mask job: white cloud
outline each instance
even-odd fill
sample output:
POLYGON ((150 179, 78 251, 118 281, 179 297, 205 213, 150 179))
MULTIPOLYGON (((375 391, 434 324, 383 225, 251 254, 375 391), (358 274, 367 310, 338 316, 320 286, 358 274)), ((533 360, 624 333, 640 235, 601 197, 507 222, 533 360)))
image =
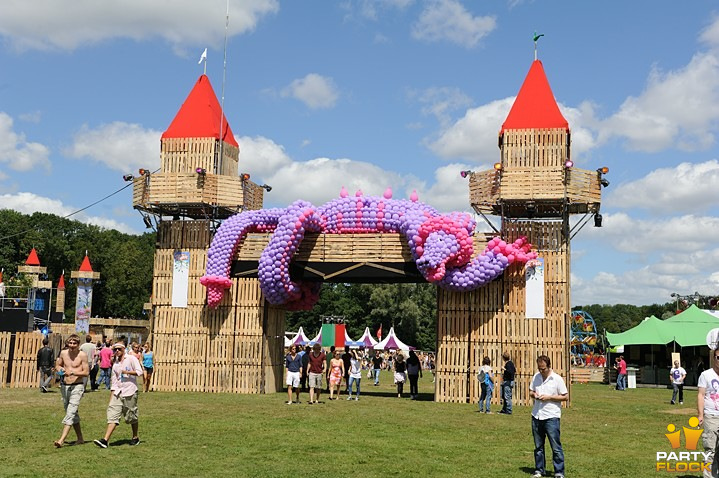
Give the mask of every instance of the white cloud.
POLYGON ((17 133, 13 130, 14 123, 12 118, 5 113, 0 112, 0 163, 5 163, 12 169, 18 171, 27 171, 39 167, 50 169, 49 155, 50 151, 47 147, 39 143, 31 142, 26 141, 25 135, 17 133))
POLYGON ((413 25, 412 32, 413 38, 424 41, 435 42, 444 40, 468 48, 476 47, 479 41, 495 29, 497 20, 491 16, 474 16, 464 8, 462 4, 455 0, 431 0, 421 14, 417 22, 413 25))
POLYGON ((451 117, 450 113, 460 108, 466 107, 471 104, 471 98, 457 88, 443 87, 435 87, 420 91, 409 91, 409 97, 419 102, 422 106, 422 114, 435 116, 439 122, 442 128, 448 127, 451 117))
POLYGON ((468 109, 465 115, 448 128, 441 131, 438 138, 434 140, 426 140, 427 146, 436 154, 445 159, 460 158, 478 164, 492 164, 499 159, 499 151, 497 147, 497 134, 509 111, 514 100, 514 97, 494 101, 488 104, 475 108, 468 109))
POLYGON ((704 150, 715 143, 714 131, 719 119, 719 111, 715 106, 719 101, 719 60, 711 53, 697 53, 686 67, 665 73, 655 67, 650 74, 645 90, 638 97, 628 97, 621 106, 620 110, 601 123, 600 140, 605 141, 611 137, 618 137, 626 139, 627 147, 633 150, 648 152, 655 152, 674 147, 687 151, 704 150))
MULTIPOLYGON (((209 45, 217 48, 222 47, 226 14, 226 0, 207 0, 200 2, 193 0, 174 0, 170 3, 144 0, 117 0, 110 2, 91 0, 74 0, 70 2, 60 2, 53 0, 16 1, 8 0, 3 3, 0 18, 0 35, 18 50, 34 49, 45 50, 52 49, 73 50, 81 46, 111 39, 124 38, 140 41, 161 37, 178 51, 187 46, 209 45)), ((252 31, 263 17, 279 11, 279 2, 275 0, 231 0, 230 5, 230 17, 228 33, 232 36, 252 31)))
POLYGON ((348 12, 347 19, 351 19, 355 11, 361 18, 377 21, 381 14, 390 9, 403 10, 415 2, 413 0, 348 0, 340 5, 348 12))
POLYGON ((326 109, 334 107, 339 97, 339 92, 332 78, 322 76, 315 73, 310 73, 303 78, 294 80, 291 84, 284 88, 279 94, 283 97, 292 97, 302 102, 312 109, 326 109))
POLYGON ((658 169, 650 173, 645 177, 632 182, 620 184, 615 188, 604 202, 608 206, 620 208, 643 208, 658 214, 677 213, 699 213, 705 211, 716 211, 719 206, 719 161, 712 160, 701 163, 691 163, 685 162, 671 168, 658 169))
MULTIPOLYGON (((0 204, 2 204, 2 208, 14 210, 24 214, 30 214, 38 212, 53 214, 64 217, 74 212, 77 208, 65 205, 59 200, 41 196, 27 192, 22 192, 14 194, 6 194, 0 195, 0 204)), ((130 234, 137 234, 136 230, 124 223, 108 218, 97 216, 90 216, 82 212, 69 218, 75 220, 88 224, 93 224, 108 229, 113 229, 130 234)))
POLYGON ((682 216, 650 219, 639 219, 633 218, 623 213, 611 213, 602 212, 603 218, 603 227, 599 228, 590 227, 583 230, 583 234, 588 239, 596 239, 620 252, 644 255, 656 255, 664 251, 681 251, 686 253, 705 249, 714 245, 719 234, 719 217, 687 215, 682 216))
POLYGON ((65 150, 65 154, 70 157, 88 159, 101 163, 112 169, 126 173, 131 173, 140 168, 155 169, 160 165, 159 157, 161 132, 157 131, 144 129, 141 125, 121 122, 113 122, 93 129, 84 124, 75 135, 73 145, 65 150))

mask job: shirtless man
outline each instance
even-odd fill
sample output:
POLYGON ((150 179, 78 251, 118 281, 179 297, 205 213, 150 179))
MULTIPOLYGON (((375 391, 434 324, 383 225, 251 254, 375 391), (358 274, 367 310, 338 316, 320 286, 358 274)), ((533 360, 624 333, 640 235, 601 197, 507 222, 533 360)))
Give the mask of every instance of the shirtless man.
POLYGON ((79 349, 80 339, 78 335, 72 334, 66 341, 66 349, 62 350, 56 362, 55 370, 62 378, 61 393, 66 414, 62 422, 64 427, 60 438, 54 442, 55 447, 59 448, 63 446, 70 429, 74 428, 77 438, 76 444, 83 444, 84 441, 80 425, 80 417, 78 413, 79 404, 84 392, 84 378, 89 375, 89 371, 87 355, 79 349))

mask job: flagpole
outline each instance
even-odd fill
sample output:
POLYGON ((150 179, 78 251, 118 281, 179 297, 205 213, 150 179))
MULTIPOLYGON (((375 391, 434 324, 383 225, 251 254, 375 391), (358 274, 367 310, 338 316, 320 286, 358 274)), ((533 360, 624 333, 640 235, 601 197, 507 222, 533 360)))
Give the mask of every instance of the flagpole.
POLYGON ((229 22, 229 0, 226 1, 226 21, 225 30, 224 49, 223 72, 221 103, 220 135, 220 145, 219 158, 218 158, 216 174, 222 174, 223 152, 223 137, 224 115, 225 86, 226 80, 227 49, 228 30, 229 22))

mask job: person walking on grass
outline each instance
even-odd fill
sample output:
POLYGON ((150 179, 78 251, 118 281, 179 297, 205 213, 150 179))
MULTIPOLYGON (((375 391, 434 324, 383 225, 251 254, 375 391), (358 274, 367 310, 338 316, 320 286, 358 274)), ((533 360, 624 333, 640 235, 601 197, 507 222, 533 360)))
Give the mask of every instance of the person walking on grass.
POLYGON ((322 378, 326 372, 326 355, 322 350, 320 343, 315 343, 312 347, 312 351, 308 353, 309 357, 308 369, 309 375, 309 389, 310 399, 309 404, 318 403, 322 389, 322 378))
POLYGON ((84 393, 84 378, 90 374, 86 354, 79 349, 80 339, 78 335, 72 333, 66 341, 66 349, 62 351, 56 361, 55 368, 56 372, 62 377, 61 394, 65 411, 65 416, 62 422, 64 426, 60 438, 54 442, 54 446, 58 448, 63 446, 71 428, 73 428, 77 436, 76 444, 84 444, 80 423, 79 408, 80 401, 84 393))
POLYGON ((144 351, 142 354, 142 366, 144 370, 143 381, 144 393, 149 392, 152 380, 154 369, 154 355, 151 344, 147 342, 144 347, 144 351))
POLYGON ((294 387, 296 397, 296 403, 300 403, 300 378, 302 364, 301 363, 301 356, 297 354, 297 345, 292 345, 289 352, 285 358, 286 374, 286 381, 288 396, 288 401, 286 402, 287 406, 292 404, 292 392, 294 387))
POLYGON ((421 363, 419 359, 414 350, 410 350, 409 357, 406 362, 407 372, 408 379, 410 383, 410 394, 412 400, 417 400, 418 396, 418 381, 422 374, 422 370, 421 363))
POLYGON ((47 393, 53 376, 54 352, 48 345, 49 341, 47 336, 42 339, 43 347, 37 351, 37 370, 39 374, 39 385, 41 393, 47 393))
POLYGON ((124 417, 125 422, 131 425, 132 433, 132 438, 129 444, 133 446, 140 444, 138 432, 138 396, 137 377, 143 375, 142 365, 132 353, 126 353, 125 343, 119 342, 113 345, 112 349, 114 353, 114 362, 112 366, 111 377, 112 381, 110 401, 107 410, 107 427, 104 437, 93 442, 102 449, 108 447, 110 438, 120 421, 124 417))
POLYGON ((110 390, 111 386, 111 372, 113 356, 112 348, 109 343, 109 339, 107 339, 103 347, 100 351, 100 375, 98 387, 99 389, 99 384, 105 384, 106 390, 110 390))
POLYGON ((482 362, 478 376, 479 381, 480 379, 481 395, 479 401, 479 411, 480 413, 484 412, 491 415, 490 405, 494 387, 494 376, 491 365, 491 361, 488 356, 484 356, 482 362))
POLYGON ((677 395, 678 393, 679 404, 683 404, 683 390, 684 380, 686 376, 686 370, 680 366, 679 360, 674 360, 674 367, 670 371, 670 380, 673 387, 673 391, 672 398, 670 403, 673 405, 676 403, 677 395))
POLYGON ((403 387, 407 377, 407 367, 404 358, 404 356, 401 351, 398 351, 395 358, 394 363, 394 381, 397 387, 398 397, 400 399, 403 392, 403 387))
POLYGON ((503 406, 499 413, 512 415, 512 398, 516 368, 508 352, 504 352, 502 358, 504 361, 503 373, 501 385, 501 397, 503 402, 503 406))
POLYGON ((360 358, 358 356, 358 352, 354 350, 350 352, 350 361, 349 376, 348 395, 347 400, 352 400, 352 394, 353 386, 356 386, 356 390, 355 401, 359 401, 361 379, 362 377, 362 367, 360 358))
POLYGON ((372 363, 374 380, 374 386, 379 386, 379 381, 380 373, 383 361, 382 357, 379 350, 375 351, 375 355, 372 359, 372 363))
MULTIPOLYGON (((703 427, 702 442, 706 454, 708 452, 710 457, 706 461, 712 464, 712 470, 716 469, 715 458, 715 449, 719 436, 719 350, 712 350, 712 367, 703 371, 698 380, 697 409, 698 426, 703 427)), ((707 470, 703 470, 703 476, 706 478, 712 477, 717 475, 707 470)))
POLYGON ((340 357, 339 349, 334 351, 334 356, 330 361, 330 368, 328 372, 329 392, 330 395, 329 400, 335 400, 334 394, 335 388, 337 392, 337 397, 339 397, 342 379, 345 373, 344 368, 344 363, 340 357))
POLYGON ((560 436, 561 402, 568 400, 568 391, 562 377, 552 371, 550 359, 545 355, 541 355, 536 359, 538 372, 534 375, 530 384, 530 397, 534 399, 532 414, 532 431, 534 442, 535 471, 532 478, 540 478, 544 476, 545 470, 545 439, 548 438, 552 451, 552 458, 555 478, 564 478, 565 462, 560 436))

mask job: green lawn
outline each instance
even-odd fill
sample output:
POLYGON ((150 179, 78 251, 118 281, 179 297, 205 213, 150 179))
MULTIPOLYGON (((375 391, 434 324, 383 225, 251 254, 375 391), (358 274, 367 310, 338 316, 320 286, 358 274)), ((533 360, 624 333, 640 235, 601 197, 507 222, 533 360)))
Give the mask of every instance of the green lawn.
MULTIPOLYGON (((363 378, 363 394, 359 402, 340 400, 309 406, 303 393, 301 405, 285 405, 286 394, 246 395, 154 392, 140 395, 140 435, 142 442, 138 447, 127 446, 131 428, 122 423, 112 438, 110 449, 99 449, 90 441, 103 435, 108 392, 85 393, 80 410, 87 444, 56 449, 51 444, 59 436, 63 414, 58 390, 43 395, 36 390, 0 389, 0 476, 51 476, 55 477, 92 475, 197 476, 362 476, 466 476, 527 477, 533 470, 533 445, 530 427, 530 407, 516 407, 513 416, 479 414, 475 404, 442 404, 431 402, 432 383, 429 373, 421 381, 422 400, 397 399, 388 373, 383 372, 381 387, 374 387, 368 378, 363 378)), ((568 477, 656 477, 655 463, 656 451, 671 451, 664 434, 668 423, 683 427, 694 412, 697 392, 687 391, 684 406, 669 406, 670 390, 642 388, 619 393, 606 385, 573 385, 573 404, 562 417, 562 434, 568 477)))

